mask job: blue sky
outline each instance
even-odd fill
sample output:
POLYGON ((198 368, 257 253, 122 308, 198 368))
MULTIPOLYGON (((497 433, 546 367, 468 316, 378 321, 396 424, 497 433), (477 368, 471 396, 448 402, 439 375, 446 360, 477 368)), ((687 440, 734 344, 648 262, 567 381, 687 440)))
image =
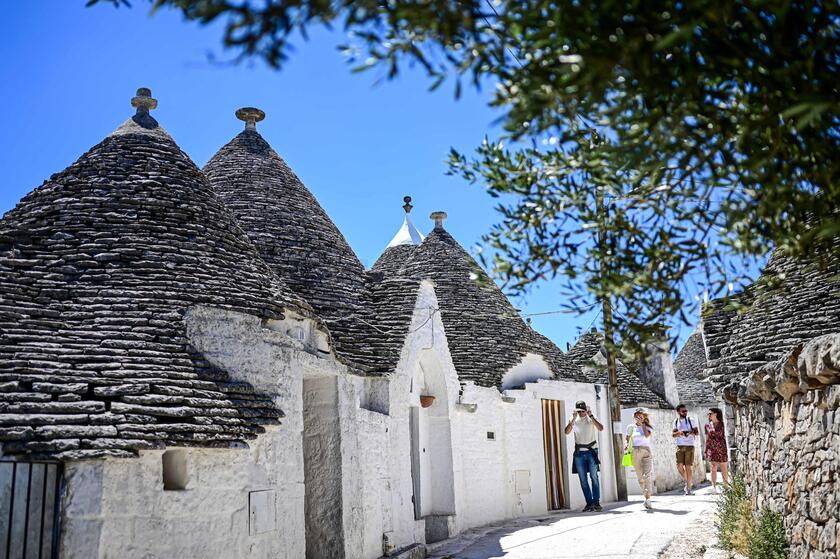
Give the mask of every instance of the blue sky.
MULTIPOLYGON (((153 114, 197 164, 202 165, 243 126, 232 114, 238 106, 260 106, 268 115, 258 128, 321 202, 366 266, 371 266, 402 222, 402 196, 414 197, 414 220, 423 233, 429 230, 428 214, 436 209, 448 211, 447 229, 469 250, 497 219, 492 199, 480 188, 445 175, 445 159, 451 146, 468 152, 486 136, 500 134, 495 114, 486 105, 486 95, 469 89, 456 102, 451 85, 429 94, 427 78, 419 71, 407 71, 397 80, 377 85, 374 73, 353 74, 335 47, 345 39, 340 32, 315 31, 308 42, 298 42, 296 54, 282 71, 272 70, 259 62, 237 65, 210 63, 208 53, 223 59, 233 56, 221 49, 221 29, 183 22, 177 14, 165 10, 149 17, 146 2, 136 1, 132 10, 103 5, 85 9, 83 0, 33 1, 8 3, 3 13, 11 23, 0 39, 0 104, 4 109, 5 134, 0 140, 0 167, 5 175, 0 195, 0 214, 54 173, 66 167, 131 115, 130 99, 138 86, 150 87, 160 106, 153 114)), ((534 326, 564 348, 596 317, 556 314, 533 318, 534 326)), ((526 299, 513 301, 527 314, 560 309, 558 286, 543 285, 526 299)))

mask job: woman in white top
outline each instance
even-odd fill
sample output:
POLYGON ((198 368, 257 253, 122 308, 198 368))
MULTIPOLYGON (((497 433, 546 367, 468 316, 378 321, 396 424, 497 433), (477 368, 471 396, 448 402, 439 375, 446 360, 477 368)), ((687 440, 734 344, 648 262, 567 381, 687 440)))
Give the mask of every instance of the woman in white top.
POLYGON ((644 494, 644 506, 648 509, 653 508, 650 501, 653 479, 653 463, 651 449, 651 438, 653 430, 647 410, 643 408, 637 408, 634 413, 634 424, 627 427, 625 438, 625 454, 632 437, 632 455, 633 465, 640 485, 644 494))

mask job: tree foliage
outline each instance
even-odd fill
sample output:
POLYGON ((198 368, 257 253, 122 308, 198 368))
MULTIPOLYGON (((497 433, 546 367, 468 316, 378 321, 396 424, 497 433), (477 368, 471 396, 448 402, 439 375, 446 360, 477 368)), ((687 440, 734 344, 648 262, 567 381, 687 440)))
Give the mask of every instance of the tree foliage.
MULTIPOLYGON (((490 103, 504 112, 504 134, 479 146, 472 157, 452 152, 449 171, 484 185, 499 201, 501 220, 486 238, 495 249, 495 269, 514 290, 559 273, 567 278, 573 309, 584 310, 607 295, 614 301, 618 334, 626 341, 638 341, 702 295, 718 296, 746 277, 743 259, 760 258, 774 245, 799 256, 829 243, 840 229, 836 208, 840 193, 840 89, 839 7, 837 2, 764 0, 601 1, 407 0, 264 0, 252 3, 235 0, 153 0, 153 8, 174 8, 198 23, 225 21, 224 44, 242 58, 258 57, 279 68, 290 54, 290 38, 316 25, 342 26, 351 36, 344 49, 357 69, 375 69, 392 79, 408 64, 418 64, 428 73, 432 89, 451 76, 457 95, 463 84, 496 86, 490 103)), ((126 0, 100 0, 122 5, 126 0)))

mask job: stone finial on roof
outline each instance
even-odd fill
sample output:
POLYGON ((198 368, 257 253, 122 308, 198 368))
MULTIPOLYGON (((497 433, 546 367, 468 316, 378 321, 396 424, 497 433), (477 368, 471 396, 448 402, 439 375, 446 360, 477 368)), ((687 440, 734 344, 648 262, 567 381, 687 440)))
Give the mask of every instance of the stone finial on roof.
POLYGON ((237 110, 235 114, 238 119, 244 121, 246 130, 255 130, 257 122, 264 120, 265 116, 265 112, 260 109, 253 107, 244 107, 237 110))
POLYGON ((136 94, 131 100, 131 105, 137 109, 137 115, 149 114, 149 111, 157 108, 157 100, 151 97, 151 89, 142 87, 137 89, 136 94))
POLYGON ((430 219, 434 220, 435 224, 435 229, 443 229, 443 224, 444 220, 448 217, 447 213, 443 211, 437 211, 430 214, 430 219))
POLYGON ((412 199, 411 196, 405 196, 403 199, 405 203, 404 202, 403 209, 404 209, 406 214, 409 214, 413 208, 413 206, 411 203, 412 199))

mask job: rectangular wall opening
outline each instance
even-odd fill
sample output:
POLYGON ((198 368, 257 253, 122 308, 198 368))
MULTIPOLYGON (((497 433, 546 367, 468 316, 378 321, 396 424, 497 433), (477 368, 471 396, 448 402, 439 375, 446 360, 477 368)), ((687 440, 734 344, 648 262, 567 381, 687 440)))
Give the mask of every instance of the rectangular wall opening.
POLYGON ((163 486, 164 490, 183 490, 187 488, 188 479, 187 460, 187 455, 186 450, 170 450, 164 452, 162 456, 162 472, 163 486))
POLYGON ((303 379, 303 439, 305 498, 305 527, 306 559, 341 559, 345 557, 343 545, 343 530, 340 427, 339 421, 337 380, 334 376, 303 379))

